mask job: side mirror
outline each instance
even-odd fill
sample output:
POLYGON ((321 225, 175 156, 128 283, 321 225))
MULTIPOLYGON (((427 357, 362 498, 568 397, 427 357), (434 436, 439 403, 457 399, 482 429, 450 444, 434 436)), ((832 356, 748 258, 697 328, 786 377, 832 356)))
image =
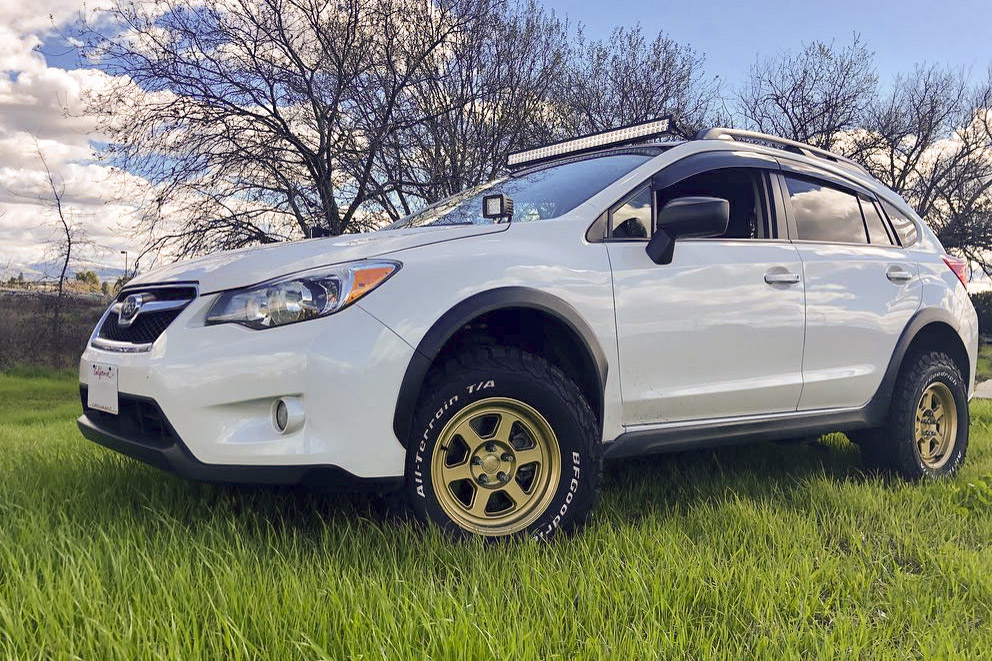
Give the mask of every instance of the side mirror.
POLYGON ((660 210, 657 229, 646 248, 647 255, 657 264, 667 264, 672 261, 675 239, 682 237, 693 237, 697 238, 719 236, 726 232, 729 222, 729 203, 726 199, 711 197, 685 197, 670 201, 660 210))

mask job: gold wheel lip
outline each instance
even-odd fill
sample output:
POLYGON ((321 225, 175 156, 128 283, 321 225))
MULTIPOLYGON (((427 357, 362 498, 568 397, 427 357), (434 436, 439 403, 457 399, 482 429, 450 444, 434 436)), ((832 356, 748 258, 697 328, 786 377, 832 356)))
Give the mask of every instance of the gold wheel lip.
MULTIPOLYGON (((492 537, 511 535, 527 528, 545 512, 558 489, 561 478, 561 451, 554 431, 547 419, 533 407, 517 399, 508 397, 490 397, 470 403, 445 424, 438 436, 431 458, 431 474, 433 491, 440 507, 451 520, 466 531, 492 537), (523 424, 534 443, 541 451, 541 461, 529 461, 520 465, 541 464, 531 492, 522 506, 516 507, 505 513, 496 513, 490 518, 481 518, 472 513, 451 491, 444 475, 446 471, 463 465, 448 467, 445 462, 445 449, 454 439, 456 430, 464 423, 482 416, 508 414, 523 424)), ((485 486, 475 484, 476 494, 485 494, 487 499, 495 492, 502 490, 500 486, 485 486)), ((472 448, 465 460, 470 461, 472 448)), ((483 443, 491 441, 484 438, 483 443)))
POLYGON ((914 443, 921 462, 929 469, 938 470, 948 463, 953 453, 958 431, 958 414, 956 401, 948 385, 940 381, 934 381, 923 390, 917 404, 914 423, 914 443), (926 403, 928 395, 936 397, 943 412, 944 422, 938 429, 936 424, 921 422, 921 416, 925 417, 928 411, 932 413, 933 407, 926 403), (933 432, 939 439, 932 452, 924 453, 921 446, 924 441, 924 434, 933 432))

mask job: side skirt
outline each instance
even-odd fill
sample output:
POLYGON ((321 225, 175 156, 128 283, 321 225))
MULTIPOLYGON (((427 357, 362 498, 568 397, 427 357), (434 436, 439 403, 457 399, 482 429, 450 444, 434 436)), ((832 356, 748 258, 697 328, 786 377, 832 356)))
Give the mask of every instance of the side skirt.
POLYGON ((726 445, 778 440, 795 437, 807 437, 871 427, 879 425, 885 409, 870 404, 859 408, 798 412, 681 422, 630 428, 608 445, 603 456, 606 460, 726 445))

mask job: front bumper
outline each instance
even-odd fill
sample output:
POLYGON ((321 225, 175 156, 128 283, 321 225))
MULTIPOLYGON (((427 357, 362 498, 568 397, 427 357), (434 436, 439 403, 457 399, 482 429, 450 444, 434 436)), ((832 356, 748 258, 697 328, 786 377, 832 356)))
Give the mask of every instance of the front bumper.
MULTIPOLYGON (((118 428, 112 429, 101 423, 101 413, 86 409, 86 388, 80 388, 85 412, 77 420, 77 424, 84 437, 103 446, 157 468, 191 480, 216 483, 280 485, 300 485, 356 491, 392 491, 402 486, 403 477, 381 478, 360 478, 338 466, 330 465, 303 465, 261 466, 206 464, 196 459, 179 437, 168 434, 127 434, 118 428)), ((158 407, 150 400, 146 400, 146 405, 158 407)), ((164 416, 162 422, 168 426, 164 416)))
POLYGON ((80 361, 80 386, 86 387, 93 363, 117 366, 120 397, 153 401, 168 421, 178 442, 172 448, 149 445, 131 433, 118 434, 98 421, 101 414, 85 415, 78 422, 87 438, 157 466, 196 479, 231 482, 293 483, 310 480, 314 469, 339 471, 359 479, 395 478, 404 474, 405 451, 392 431, 392 416, 402 379, 414 350, 389 329, 357 305, 326 318, 258 332, 230 324, 205 326, 202 320, 215 297, 205 296, 190 304, 145 353, 119 353, 88 346, 80 361), (281 434, 272 424, 272 402, 281 397, 292 397, 303 403, 304 423, 293 431, 281 434))

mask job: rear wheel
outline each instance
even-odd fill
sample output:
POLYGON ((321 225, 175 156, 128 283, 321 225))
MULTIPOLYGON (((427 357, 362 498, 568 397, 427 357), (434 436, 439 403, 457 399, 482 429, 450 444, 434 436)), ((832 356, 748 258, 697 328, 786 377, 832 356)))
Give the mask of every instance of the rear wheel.
POLYGON ((911 355, 895 389, 887 422, 884 427, 852 434, 852 439, 860 445, 866 467, 875 470, 891 470, 910 480, 954 475, 964 460, 968 443, 969 417, 966 386, 958 368, 947 355, 938 351, 911 355))
POLYGON ((456 534, 474 534, 492 538, 525 534, 539 539, 570 531, 582 524, 597 502, 601 477, 599 444, 594 415, 576 385, 554 366, 538 356, 501 346, 468 350, 432 372, 425 386, 426 397, 419 404, 414 428, 417 435, 409 441, 407 463, 407 498, 417 517, 456 534))

